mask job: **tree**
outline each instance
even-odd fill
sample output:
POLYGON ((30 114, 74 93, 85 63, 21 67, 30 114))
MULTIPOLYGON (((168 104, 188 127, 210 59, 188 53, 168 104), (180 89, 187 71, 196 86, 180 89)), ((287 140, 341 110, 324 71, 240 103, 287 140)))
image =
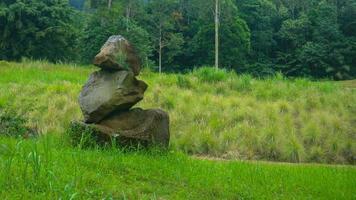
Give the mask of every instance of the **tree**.
POLYGON ((217 68, 230 68, 242 73, 249 73, 260 76, 269 75, 279 71, 288 76, 308 76, 316 78, 326 78, 343 79, 356 77, 356 0, 191 0, 44 0, 1 0, 0 7, 0 59, 19 60, 22 56, 37 59, 47 59, 52 61, 63 60, 73 61, 76 57, 81 58, 81 62, 89 63, 101 46, 110 35, 121 34, 133 43, 143 62, 147 64, 153 60, 157 61, 159 72, 166 71, 185 71, 204 65, 213 65, 217 68), (73 8, 68 6, 68 1, 73 8))
POLYGON ((76 41, 78 30, 75 28, 74 23, 75 12, 69 5, 67 1, 61 0, 49 0, 45 1, 37 0, 30 1, 24 0, 18 0, 16 1, 3 1, 0 7, 0 59, 17 60, 21 59, 21 57, 28 57, 36 59, 47 59, 51 61, 66 60, 73 60, 76 56, 76 41))
POLYGON ((82 62, 89 63, 91 62, 93 58, 99 51, 101 47, 110 36, 119 34, 123 36, 128 39, 133 46, 137 52, 142 62, 143 63, 147 63, 148 59, 151 55, 152 49, 148 32, 144 29, 133 22, 129 22, 130 29, 127 29, 127 23, 124 17, 118 12, 113 9, 107 9, 105 8, 101 10, 97 10, 91 17, 87 25, 84 29, 80 41, 82 52, 82 62))
MULTIPOLYGON (((127 29, 129 29, 130 28, 129 23, 131 21, 135 21, 138 23, 139 23, 143 21, 147 21, 144 19, 148 18, 147 11, 146 13, 145 6, 145 0, 123 0, 121 1, 122 9, 122 13, 125 18, 127 25, 127 29)), ((144 24, 143 22, 141 26, 145 25, 144 24)))
POLYGON ((216 39, 217 32, 215 27, 216 27, 215 15, 211 15, 215 13, 216 1, 209 1, 210 4, 206 3, 198 12, 197 19, 193 22, 192 27, 196 27, 191 31, 195 31, 194 35, 191 42, 192 56, 194 59, 196 66, 203 65, 211 65, 214 61, 214 60, 219 62, 219 67, 232 68, 238 70, 245 64, 247 54, 250 48, 250 34, 249 29, 245 21, 239 17, 237 8, 232 1, 226 0, 220 0, 219 2, 220 8, 218 38, 218 42, 214 42, 214 38, 216 39), (216 51, 217 47, 215 45, 219 43, 218 48, 220 52, 216 51), (219 58, 216 58, 217 54, 219 58))
POLYGON ((158 55, 159 73, 162 73, 162 68, 163 50, 175 47, 173 51, 168 52, 170 57, 173 57, 179 53, 180 47, 184 41, 181 34, 174 32, 175 24, 177 18, 174 18, 174 14, 176 3, 174 0, 153 0, 149 2, 148 8, 148 12, 150 17, 148 20, 149 27, 147 27, 151 35, 153 41, 155 45, 155 50, 158 55))
POLYGON ((344 36, 340 30, 338 22, 338 9, 336 9, 336 4, 331 4, 325 1, 322 1, 314 7, 309 9, 306 13, 301 15, 296 19, 288 19, 284 21, 278 34, 280 39, 280 43, 281 51, 278 58, 279 66, 284 66, 279 68, 284 74, 295 76, 310 76, 319 78, 324 77, 328 77, 336 79, 340 79, 351 78, 352 71, 351 67, 354 61, 350 57, 355 57, 354 44, 351 40, 344 36))
POLYGON ((90 6, 88 6, 92 9, 96 9, 106 7, 109 9, 111 8, 112 4, 112 0, 90 0, 90 6))
POLYGON ((273 53, 276 48, 276 43, 275 34, 276 30, 280 28, 280 18, 278 14, 277 6, 268 0, 237 0, 237 4, 240 14, 241 18, 245 20, 250 30, 251 34, 251 50, 249 56, 249 62, 254 63, 268 63, 268 59, 272 58, 274 55, 273 53))
POLYGON ((215 0, 215 14, 214 12, 215 16, 215 66, 217 70, 219 67, 219 0, 215 0))

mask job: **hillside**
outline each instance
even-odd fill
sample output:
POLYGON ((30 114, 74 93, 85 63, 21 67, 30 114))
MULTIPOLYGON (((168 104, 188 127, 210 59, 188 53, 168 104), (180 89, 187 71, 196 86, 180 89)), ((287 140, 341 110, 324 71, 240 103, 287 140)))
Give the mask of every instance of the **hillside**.
POLYGON ((355 164, 355 110, 356 91, 344 83, 314 82, 304 79, 288 80, 279 75, 270 79, 260 80, 244 75, 238 76, 232 73, 205 68, 186 75, 166 74, 161 75, 145 70, 140 78, 148 82, 150 86, 145 99, 138 105, 145 108, 161 107, 168 111, 171 117, 171 145, 169 151, 164 152, 154 149, 132 151, 128 149, 111 147, 83 149, 71 146, 66 131, 70 121, 82 118, 76 99, 87 76, 96 68, 85 66, 55 65, 44 62, 35 62, 27 61, 22 63, 0 62, 0 199, 355 199, 356 171, 354 166, 307 164, 287 164, 267 162, 229 161, 220 158, 241 159, 253 159, 277 161, 338 163, 355 164), (31 137, 30 133, 38 132, 41 137, 31 137), (203 159, 212 156, 220 159, 203 159), (190 157, 187 153, 196 155, 190 157))
MULTIPOLYGON (((171 149, 191 154, 233 159, 245 159, 296 162, 309 162, 355 164, 356 150, 356 103, 356 90, 338 83, 330 82, 315 82, 301 78, 289 80, 280 75, 263 80, 255 79, 247 75, 238 75, 234 73, 204 68, 185 75, 169 74, 158 74, 145 70, 139 78, 147 82, 149 87, 144 99, 138 106, 145 108, 152 108, 161 107, 169 112, 171 120, 171 149)), ((77 101, 78 94, 89 74, 96 68, 85 66, 55 65, 44 62, 35 62, 11 63, 0 61, 0 107, 4 110, 8 110, 27 119, 28 126, 37 129, 40 134, 46 135, 51 134, 60 135, 65 132, 70 121, 81 119, 81 115, 77 101)))

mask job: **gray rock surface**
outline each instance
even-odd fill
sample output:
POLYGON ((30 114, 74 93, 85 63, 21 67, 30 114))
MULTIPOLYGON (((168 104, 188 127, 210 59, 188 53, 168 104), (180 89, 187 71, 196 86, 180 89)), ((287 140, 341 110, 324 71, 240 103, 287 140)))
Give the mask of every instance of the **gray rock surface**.
MULTIPOLYGON (((146 146, 157 145, 161 147, 168 148, 170 136, 169 127, 169 118, 168 114, 161 110, 157 109, 143 110, 140 108, 134 108, 129 111, 114 113, 109 116, 97 124, 89 124, 81 122, 72 122, 72 129, 76 132, 82 132, 90 130, 93 135, 90 136, 95 139, 98 144, 110 144, 114 140, 118 142, 118 144, 125 145, 130 145, 139 143, 146 146)), ((76 139, 78 140, 81 138, 80 134, 76 139)))
POLYGON ((87 123, 96 123, 98 122, 111 113, 115 111, 123 111, 128 110, 137 103, 143 99, 144 92, 147 88, 147 84, 144 82, 136 79, 133 73, 129 71, 114 71, 100 70, 102 71, 97 71, 91 74, 89 79, 85 85, 84 85, 79 97, 79 103, 84 116, 84 121, 87 123))
POLYGON ((112 35, 106 42, 102 47, 99 53, 95 56, 93 64, 103 69, 116 70, 131 70, 135 76, 139 75, 140 71, 141 64, 140 60, 131 44, 123 37, 119 35, 112 35))
POLYGON ((123 140, 135 140, 144 141, 148 144, 153 144, 160 145, 164 147, 168 147, 169 143, 170 136, 169 127, 169 117, 167 113, 159 109, 154 109, 144 110, 140 108, 134 108, 127 112, 115 113, 109 116, 96 125, 97 129, 103 134, 123 140))
POLYGON ((100 71, 93 72, 90 76, 88 81, 83 87, 79 97, 79 101, 80 107, 84 116, 84 122, 73 121, 69 132, 72 136, 73 144, 78 144, 82 145, 83 133, 91 139, 86 140, 87 146, 92 146, 94 140, 94 144, 109 144, 113 139, 121 144, 128 145, 134 144, 153 145, 157 145, 167 148, 169 144, 170 135, 169 128, 169 117, 167 113, 159 109, 144 110, 139 108, 135 108, 131 109, 135 104, 142 100, 147 87, 145 82, 137 80, 135 76, 139 75, 141 63, 133 48, 127 40, 118 34, 110 37, 101 49, 100 53, 94 58, 94 64, 100 67, 100 71))

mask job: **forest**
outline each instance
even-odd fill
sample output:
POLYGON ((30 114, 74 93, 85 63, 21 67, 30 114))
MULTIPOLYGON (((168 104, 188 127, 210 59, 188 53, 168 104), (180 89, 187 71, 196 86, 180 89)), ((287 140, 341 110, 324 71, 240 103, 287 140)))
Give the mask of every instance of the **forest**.
POLYGON ((133 43, 145 67, 164 72, 188 72, 195 68, 214 65, 227 70, 232 70, 240 74, 248 74, 258 77, 265 77, 280 73, 288 77, 304 77, 316 79, 351 79, 356 77, 356 0, 202 0, 37 0, 0 0, 0 60, 18 61, 24 58, 64 63, 89 64, 102 45, 110 35, 121 34, 133 43), (216 33, 218 37, 218 48, 216 48, 216 33), (216 54, 219 61, 216 65, 216 54), (220 28, 216 31, 216 25, 220 28))

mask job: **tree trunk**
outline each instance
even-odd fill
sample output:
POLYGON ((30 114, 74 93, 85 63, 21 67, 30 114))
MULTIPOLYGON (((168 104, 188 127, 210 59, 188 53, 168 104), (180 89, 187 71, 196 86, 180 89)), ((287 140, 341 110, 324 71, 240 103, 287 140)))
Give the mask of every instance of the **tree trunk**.
POLYGON ((126 7, 126 30, 128 33, 129 27, 129 23, 131 12, 131 1, 129 1, 127 6, 126 7))
POLYGON ((219 5, 219 0, 215 0, 215 68, 218 69, 219 67, 219 10, 218 3, 219 5))
POLYGON ((160 26, 159 39, 159 73, 161 73, 162 69, 162 46, 163 48, 162 39, 162 29, 160 26))
POLYGON ((160 35, 159 48, 159 73, 161 73, 162 69, 162 39, 160 35))
POLYGON ((112 4, 112 0, 108 0, 108 9, 111 9, 112 4))

